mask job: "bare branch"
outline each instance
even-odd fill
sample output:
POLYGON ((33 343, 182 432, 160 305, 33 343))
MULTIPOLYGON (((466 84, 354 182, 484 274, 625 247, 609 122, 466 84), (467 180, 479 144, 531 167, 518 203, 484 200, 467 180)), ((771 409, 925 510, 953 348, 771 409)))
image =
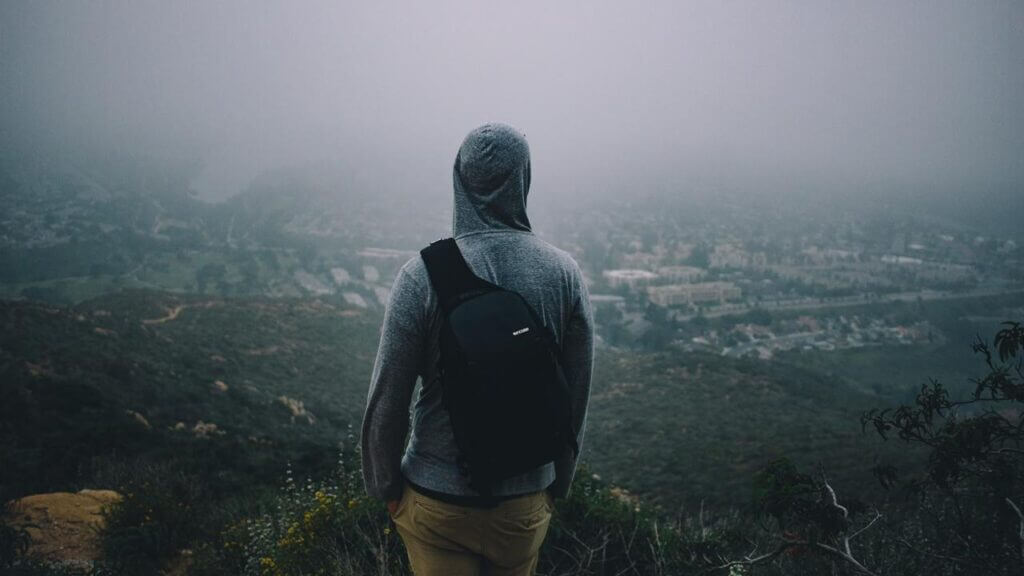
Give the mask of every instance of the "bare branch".
POLYGON ((875 515, 867 524, 855 532, 846 539, 849 540, 853 540, 863 532, 870 528, 876 521, 882 518, 882 514, 876 510, 875 515))
POLYGON ((1024 561, 1024 514, 1018 506, 1008 497, 1004 499, 1007 503, 1014 511, 1017 515, 1020 521, 1019 538, 1021 542, 1021 553, 1022 561, 1024 561))
POLYGON ((981 569, 981 567, 973 563, 972 559, 968 558, 958 557, 940 554, 920 549, 904 538, 897 538, 897 541, 913 552, 923 556, 927 556, 938 559, 956 563, 969 565, 977 569, 981 569))
POLYGON ((830 504, 835 508, 841 511, 843 518, 848 518, 848 509, 838 503, 836 495, 834 490, 826 480, 824 480, 823 485, 828 494, 831 501, 830 504))
POLYGON ((877 574, 864 566, 848 553, 831 546, 816 541, 813 546, 840 558, 851 564, 859 571, 869 576, 878 576, 877 574))
POLYGON ((756 557, 748 557, 741 560, 735 560, 706 570, 702 573, 729 569, 736 566, 752 566, 768 562, 776 558, 790 548, 801 546, 815 548, 843 560, 851 565, 857 570, 867 576, 878 576, 875 572, 871 571, 850 555, 834 547, 818 542, 811 542, 807 540, 784 540, 772 551, 756 557))
POLYGON ((715 572, 713 571, 727 570, 737 566, 753 566, 771 561, 790 548, 801 546, 807 546, 809 542, 801 540, 783 540, 775 549, 771 551, 756 557, 747 556, 742 560, 734 560, 721 565, 706 569, 701 573, 715 572))

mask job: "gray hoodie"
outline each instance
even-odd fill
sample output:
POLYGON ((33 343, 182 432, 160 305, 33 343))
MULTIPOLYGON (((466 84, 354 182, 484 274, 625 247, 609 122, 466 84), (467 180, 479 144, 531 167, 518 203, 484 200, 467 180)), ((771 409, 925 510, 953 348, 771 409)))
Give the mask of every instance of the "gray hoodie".
MULTIPOLYGON (((593 348, 592 319, 587 290, 577 263, 565 252, 555 248, 532 233, 525 207, 530 180, 529 148, 524 137, 512 127, 490 123, 471 131, 460 148, 453 170, 454 198, 453 231, 457 244, 475 274, 502 287, 522 294, 558 340, 573 402, 574 427, 582 444, 591 379, 593 348)), ((390 293, 362 425, 362 461, 365 486, 369 496, 385 500, 399 499, 405 478, 431 491, 460 496, 476 496, 456 467, 457 452, 447 412, 442 405, 440 385, 437 375, 441 313, 422 258, 417 254, 400 269, 390 293), (413 412, 411 436, 405 445, 409 427, 409 407, 418 378, 420 385, 413 412)), ((548 488, 555 497, 567 496, 577 462, 568 447, 560 459, 498 484, 494 495, 524 494, 548 488)))

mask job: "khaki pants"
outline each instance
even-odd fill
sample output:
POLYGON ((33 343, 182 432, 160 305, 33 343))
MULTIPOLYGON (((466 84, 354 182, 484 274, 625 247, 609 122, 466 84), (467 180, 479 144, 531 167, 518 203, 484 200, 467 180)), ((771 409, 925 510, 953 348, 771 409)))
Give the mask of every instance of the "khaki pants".
POLYGON ((414 576, 450 576, 530 576, 534 574, 541 545, 546 535, 553 508, 552 498, 544 491, 504 501, 494 508, 483 509, 453 505, 422 495, 406 485, 399 505, 393 519, 406 547, 414 576))

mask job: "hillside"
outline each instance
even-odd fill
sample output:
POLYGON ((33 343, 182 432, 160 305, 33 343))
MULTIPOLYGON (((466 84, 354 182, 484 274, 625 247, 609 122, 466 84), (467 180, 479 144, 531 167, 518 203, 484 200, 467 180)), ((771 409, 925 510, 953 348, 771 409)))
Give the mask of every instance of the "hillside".
POLYGON ((619 353, 599 355, 586 450, 595 470, 605 471, 605 479, 640 493, 670 509, 683 504, 742 505, 750 501, 753 475, 759 468, 778 458, 789 458, 806 469, 814 469, 819 463, 841 480, 846 493, 868 495, 876 487, 869 470, 877 453, 886 453, 902 464, 912 462, 912 456, 898 452, 904 447, 884 445, 861 432, 859 414, 884 400, 858 390, 849 379, 823 376, 788 364, 735 360, 703 354, 633 354, 619 353))
POLYGON ((358 421, 376 341, 377 319, 339 304, 321 300, 230 300, 134 292, 107 296, 65 309, 32 302, 0 302, 0 380, 5 401, 0 408, 0 459, 5 465, 1 495, 7 498, 28 493, 71 488, 87 482, 112 461, 179 461, 186 470, 208 476, 218 489, 229 490, 276 483, 287 460, 311 472, 330 467, 351 423, 358 421))
MULTIPOLYGON (((342 476, 337 473, 340 443, 354 446, 375 350, 381 318, 378 311, 350 306, 341 298, 218 297, 131 290, 64 307, 29 301, 0 301, 0 391, 6 400, 0 407, 0 497, 4 501, 32 494, 109 488, 130 496, 111 520, 116 532, 104 541, 105 553, 139 562, 134 573, 148 573, 202 543, 220 542, 229 527, 274 509, 284 478, 326 478, 325 482, 343 482, 345 494, 363 499, 358 471, 349 449, 342 476)), ((897 464, 904 476, 923 459, 900 442, 884 443, 860 430, 861 411, 891 404, 917 382, 901 382, 903 374, 925 374, 932 365, 949 375, 959 370, 963 360, 935 363, 937 355, 951 355, 960 341, 930 347, 874 348, 830 354, 789 355, 770 362, 705 354, 598 349, 583 460, 587 466, 579 481, 596 474, 612 496, 629 502, 635 493, 645 514, 658 507, 665 518, 690 518, 702 504, 720 518, 735 518, 755 500, 755 472, 777 458, 788 458, 805 470, 823 468, 842 497, 884 502, 869 468, 878 463, 897 464)), ((957 317, 975 310, 970 306, 957 311, 957 317)))
MULTIPOLYGON (((30 302, 0 302, 4 330, 0 346, 0 370, 4 391, 2 442, 5 497, 77 487, 107 461, 183 459, 204 474, 214 474, 225 489, 276 483, 288 460, 304 472, 322 471, 333 462, 336 447, 359 422, 376 345, 380 315, 330 299, 213 298, 138 291, 106 296, 65 308, 30 302)), ((866 444, 856 417, 881 401, 846 382, 784 364, 725 359, 717 356, 602 350, 598 357, 584 458, 595 471, 670 506, 698 500, 735 501, 737 491, 747 491, 749 475, 771 458, 786 456, 811 465, 819 461, 845 472, 857 467, 862 478, 876 444, 866 444)))

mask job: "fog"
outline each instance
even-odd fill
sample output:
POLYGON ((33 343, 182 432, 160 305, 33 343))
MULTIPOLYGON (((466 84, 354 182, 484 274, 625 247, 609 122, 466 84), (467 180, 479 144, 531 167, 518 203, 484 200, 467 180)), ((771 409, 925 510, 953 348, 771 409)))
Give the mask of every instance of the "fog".
POLYGON ((203 162, 193 185, 205 199, 220 200, 238 192, 259 173, 284 166, 333 171, 345 186, 373 187, 373 192, 432 199, 450 194, 451 161, 464 133, 482 122, 503 121, 524 130, 533 148, 533 198, 577 199, 634 193, 699 193, 730 188, 764 197, 796 191, 853 197, 862 192, 960 195, 1019 189, 1024 176, 1024 8, 1021 2, 300 2, 3 2, 0 8, 0 66, 3 137, 16 147, 22 142, 58 142, 71 147, 191 155, 203 162))

